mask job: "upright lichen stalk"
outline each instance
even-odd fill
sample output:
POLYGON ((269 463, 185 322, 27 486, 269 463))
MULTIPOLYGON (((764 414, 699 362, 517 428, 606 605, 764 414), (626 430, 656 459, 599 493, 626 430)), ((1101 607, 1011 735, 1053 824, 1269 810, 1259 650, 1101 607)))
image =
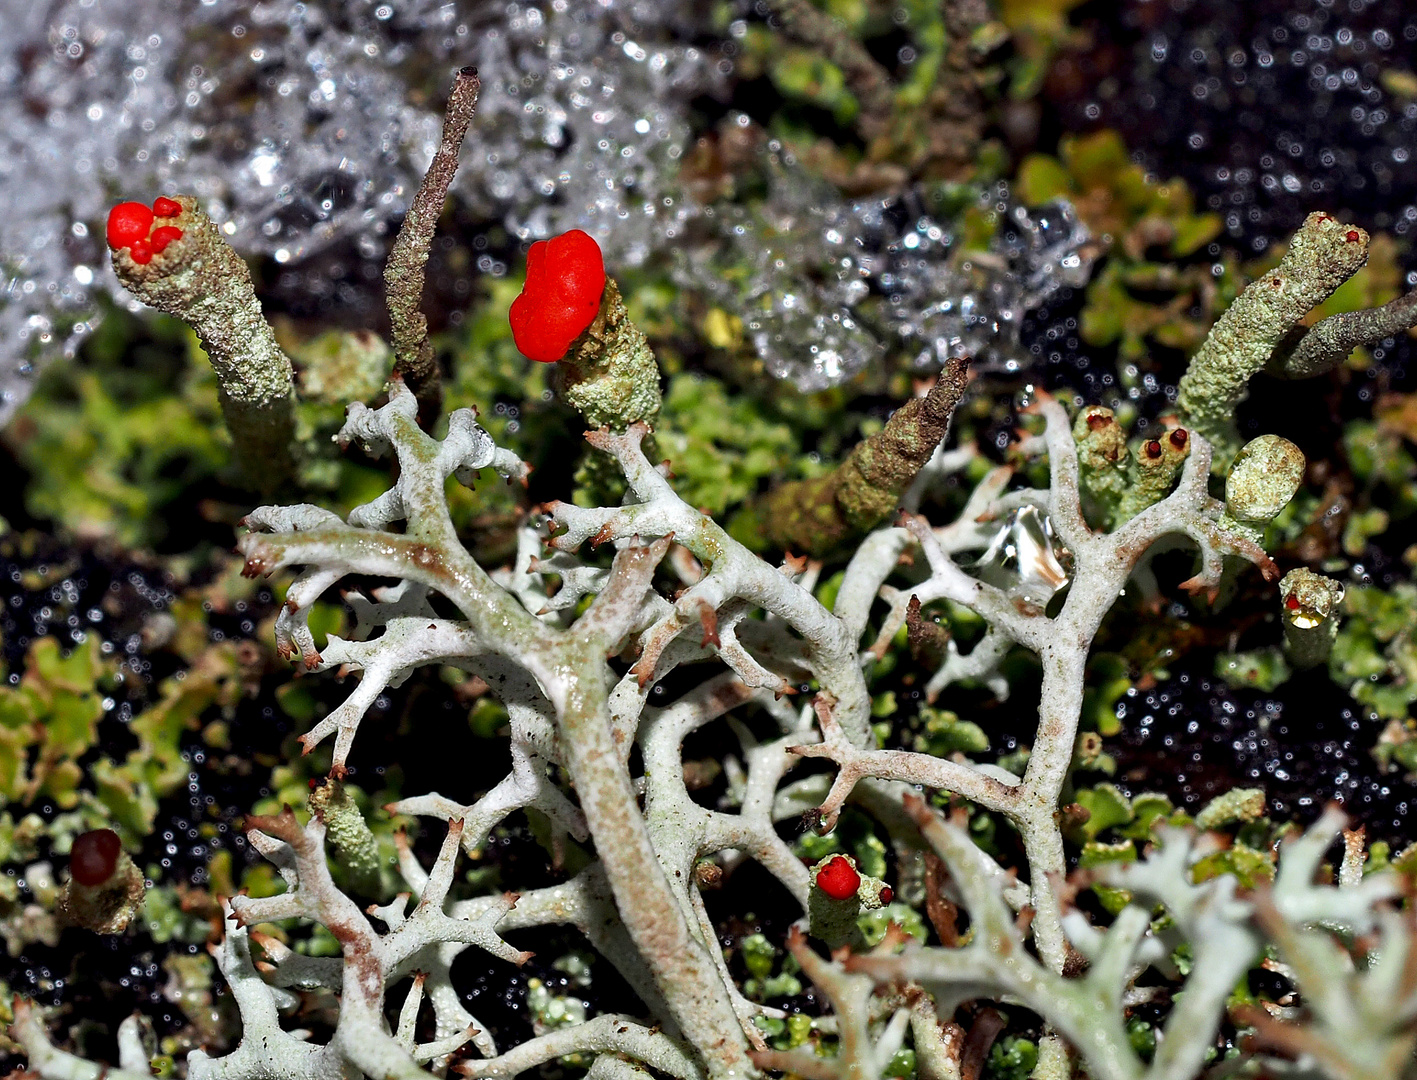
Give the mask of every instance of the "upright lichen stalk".
POLYGON ((196 333, 217 375, 222 413, 245 471, 258 488, 271 491, 291 475, 294 468, 295 406, 292 363, 279 346, 256 297, 249 269, 192 196, 158 200, 181 208, 153 229, 176 228, 181 234, 158 250, 134 251, 132 244, 117 246, 109 228, 113 266, 122 285, 149 306, 188 323, 196 333))
POLYGON ((440 145, 407 212, 385 267, 386 296, 393 336, 396 369, 418 400, 420 416, 426 426, 433 422, 441 408, 442 394, 440 370, 428 334, 427 320, 420 309, 430 245, 456 170, 461 144, 474 114, 481 84, 476 69, 468 67, 458 72, 446 110, 440 145))

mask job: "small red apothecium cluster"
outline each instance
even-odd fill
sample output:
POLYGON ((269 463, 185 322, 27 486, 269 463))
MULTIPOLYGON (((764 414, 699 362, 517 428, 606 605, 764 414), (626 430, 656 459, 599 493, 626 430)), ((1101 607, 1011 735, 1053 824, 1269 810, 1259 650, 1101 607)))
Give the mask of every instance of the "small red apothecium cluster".
POLYGON ((582 230, 572 230, 546 241, 540 241, 532 245, 527 257, 527 278, 522 292, 511 305, 509 320, 517 348, 531 360, 553 364, 563 357, 573 341, 594 321, 604 292, 606 279, 602 253, 595 240, 582 230))
POLYGON ((150 208, 139 202, 124 202, 113 207, 108 216, 106 232, 108 245, 114 249, 127 248, 134 262, 141 264, 149 263, 154 255, 161 253, 171 243, 181 238, 184 232, 175 226, 163 225, 153 228, 157 219, 176 218, 182 213, 182 206, 175 200, 165 197, 158 197, 150 208))

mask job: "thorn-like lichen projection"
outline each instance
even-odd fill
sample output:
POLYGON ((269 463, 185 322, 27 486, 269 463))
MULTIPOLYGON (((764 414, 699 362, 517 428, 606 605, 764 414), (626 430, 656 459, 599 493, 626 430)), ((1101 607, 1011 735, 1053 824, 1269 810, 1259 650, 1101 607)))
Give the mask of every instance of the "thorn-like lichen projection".
POLYGON ((385 267, 386 298, 393 334, 395 369, 418 400, 420 421, 427 428, 441 411, 442 392, 440 372, 428 334, 427 321, 420 308, 430 245, 458 164, 459 150, 477 104, 481 84, 476 69, 468 67, 459 71, 446 110, 440 145, 407 212, 385 267))
POLYGON ((1305 568, 1298 568, 1289 572, 1280 582, 1280 604, 1285 640, 1285 654, 1292 666, 1301 670, 1327 663, 1338 632, 1339 608, 1344 596, 1344 588, 1339 582, 1305 568))
POLYGON ((766 494, 752 510, 753 523, 765 546, 816 556, 828 554, 892 516, 910 484, 948 432, 950 419, 968 384, 967 360, 955 357, 946 366, 926 396, 910 400, 891 416, 882 431, 860 442, 842 464, 823 477, 784 484, 766 494))
POLYGON ((1367 257, 1369 237, 1364 230, 1341 222, 1327 213, 1312 213, 1295 234, 1279 266, 1248 286, 1216 323, 1192 359, 1180 383, 1177 403, 1182 421, 1206 438, 1214 448, 1213 469, 1225 472, 1240 444, 1234 409, 1247 395, 1247 384, 1309 311, 1329 297, 1339 286, 1362 267, 1367 257))
POLYGON ((176 197, 181 213, 169 219, 182 234, 144 262, 136 261, 130 246, 111 249, 113 268, 124 287, 147 305, 187 323, 197 333, 217 375, 224 418, 249 479, 261 489, 272 490, 294 470, 293 446, 295 427, 292 363, 277 343, 256 296, 248 267, 190 195, 176 197))
POLYGON ((662 403, 658 364, 643 333, 629 316, 615 280, 607 277, 596 318, 572 343, 557 367, 562 397, 582 414, 591 429, 606 428, 621 434, 637 421, 653 425, 662 403))

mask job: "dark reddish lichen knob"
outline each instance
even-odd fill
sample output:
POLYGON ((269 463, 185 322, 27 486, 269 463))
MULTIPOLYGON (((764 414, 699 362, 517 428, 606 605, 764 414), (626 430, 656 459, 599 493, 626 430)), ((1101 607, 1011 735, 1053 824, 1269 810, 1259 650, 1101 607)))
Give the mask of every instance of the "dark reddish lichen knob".
POLYGON ((836 900, 845 900, 857 894, 860 884, 860 876, 849 860, 842 856, 836 856, 824 865, 818 873, 816 879, 816 885, 829 897, 836 900))
POLYGON ((118 834, 112 830, 104 828, 82 833, 74 839, 70 857, 70 869, 73 880, 81 886, 96 887, 109 880, 116 871, 122 847, 118 834))
POLYGON ((572 230, 550 240, 534 243, 528 254, 526 284, 510 308, 510 321, 516 346, 530 360, 549 363, 561 360, 573 341, 595 320, 605 288, 605 272, 602 254, 595 240, 582 230, 572 230))

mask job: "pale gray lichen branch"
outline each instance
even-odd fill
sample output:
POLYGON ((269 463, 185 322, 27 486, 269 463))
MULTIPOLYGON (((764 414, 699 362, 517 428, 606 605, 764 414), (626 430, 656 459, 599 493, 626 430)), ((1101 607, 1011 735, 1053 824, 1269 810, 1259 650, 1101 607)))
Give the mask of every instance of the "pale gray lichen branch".
MULTIPOLYGON (((1071 941, 1089 962, 1084 975, 1065 978, 1030 956, 996 879, 977 870, 977 850, 965 831, 937 817, 917 800, 910 803, 925 836, 948 867, 974 927, 968 943, 955 947, 925 947, 908 943, 898 955, 874 954, 847 958, 846 971, 864 973, 883 986, 918 984, 929 991, 941 1016, 969 997, 1016 1000, 1036 1012, 1081 1053, 1089 1075, 1105 1080, 1181 1080, 1198 1074, 1225 1014, 1227 998, 1266 940, 1280 943, 1281 960, 1299 977, 1291 961, 1323 956, 1303 997, 1311 1010, 1324 1008, 1323 977, 1337 979, 1327 1003, 1347 1010, 1347 1038, 1354 1065, 1364 1056, 1389 1067, 1410 1049, 1414 991, 1399 993, 1395 1008, 1355 1015, 1352 1007, 1364 992, 1396 989, 1390 958, 1405 965, 1414 940, 1410 923, 1385 904, 1399 892, 1395 874, 1376 875, 1348 888, 1314 884, 1319 861, 1342 825, 1342 816, 1330 810, 1299 841, 1284 848, 1272 894, 1247 900, 1237 897, 1234 877, 1222 876, 1194 885, 1189 870, 1202 851, 1186 833, 1172 829, 1147 859, 1098 870, 1101 880, 1135 897, 1104 931, 1075 909, 1064 920, 1071 941), (1190 971, 1161 1030, 1151 1063, 1144 1063, 1128 1041, 1124 1018, 1137 979, 1151 966, 1172 980, 1179 975, 1170 958, 1182 943, 1191 949, 1190 971), (1375 926, 1394 933, 1379 963, 1355 975, 1350 954, 1333 928, 1347 934, 1372 932, 1375 926), (1169 918, 1153 924, 1151 906, 1163 904, 1169 918)), ((1294 1043, 1313 1043, 1311 1029, 1270 1020, 1271 1027, 1299 1034, 1294 1043)), ((1329 1070, 1329 1076, 1394 1075, 1387 1073, 1329 1070)))
MULTIPOLYGON (((217 954, 250 1036, 225 1058, 192 1057, 194 1077, 332 1077, 351 1067, 378 1076, 423 1076, 422 1062, 442 1070, 470 1044, 484 1059, 459 1065, 470 1076, 507 1076, 572 1052, 596 1055, 595 1074, 625 1080, 647 1066, 686 1080, 735 1078, 775 1064, 753 1022, 766 1012, 736 987, 700 891, 703 883, 752 858, 808 912, 816 892, 809 872, 778 831, 785 818, 815 807, 825 828, 849 799, 884 826, 903 861, 925 840, 951 868, 944 890, 970 912, 974 938, 962 948, 918 949, 894 931, 876 952, 828 965, 794 938, 800 964, 837 1004, 838 1062, 792 1061, 802 1076, 873 1078, 910 1034, 926 1077, 955 1080, 960 1059, 939 1019, 972 997, 1023 1001, 1082 1053, 1093 1076, 1123 1080, 1193 1076, 1229 992, 1262 941, 1293 938, 1296 962, 1328 975, 1341 960, 1332 933, 1390 932, 1397 952, 1410 928, 1373 911, 1390 886, 1368 884, 1346 856, 1344 899, 1311 887, 1323 830, 1288 851, 1271 900, 1238 901, 1231 880, 1190 886, 1191 844, 1173 838, 1144 864, 1098 875, 1172 909, 1173 927, 1153 929, 1143 907, 1127 907, 1105 931, 1066 908, 1059 804, 1074 758, 1089 648, 1140 559, 1164 537, 1187 537, 1199 551, 1199 572, 1184 585, 1214 594, 1230 559, 1276 571, 1258 541, 1262 526, 1292 492, 1297 458, 1277 442, 1253 449, 1233 470, 1224 506, 1208 494, 1211 446, 1202 435, 1169 441, 1176 453, 1136 511, 1109 533, 1093 533, 1083 515, 1085 449, 1060 404, 1041 396, 1042 434, 1022 441, 1020 455, 1048 455, 1048 489, 1009 488, 1013 473, 995 469, 975 488, 960 519, 936 526, 919 512, 929 486, 968 465, 974 453, 935 451, 904 495, 903 523, 868 535, 848 564, 832 612, 812 595, 820 565, 763 562, 679 496, 642 450, 645 424, 587 436, 623 472, 630 491, 621 507, 549 506, 551 555, 524 529, 513 566, 488 575, 457 538, 443 491, 449 477, 468 483, 489 466, 514 482, 526 466, 495 445, 467 411, 452 414, 444 441, 420 430, 416 397, 396 378, 384 408, 352 407, 340 439, 397 458, 397 481, 344 519, 313 506, 257 509, 241 542, 249 574, 301 567, 276 623, 279 648, 307 668, 362 673, 351 697, 304 736, 306 750, 335 735, 333 772, 346 769, 361 721, 377 696, 429 663, 475 673, 509 712, 511 772, 473 801, 432 792, 403 799, 390 809, 448 823, 441 851, 427 870, 400 836, 398 865, 410 891, 366 914, 332 884, 323 846, 337 807, 327 798, 304 828, 289 814, 252 821, 251 846, 276 864, 287 892, 231 904, 239 923, 294 918, 326 925, 343 946, 340 958, 303 957, 273 939, 255 937, 264 959, 253 964, 247 932, 233 922, 217 954), (988 675, 1012 646, 1033 650, 1044 668, 1037 730, 1023 778, 987 764, 875 747, 866 677, 898 627, 936 600, 972 608, 989 627, 973 654, 948 654, 928 686, 988 675), (471 946, 515 964, 525 958, 502 934, 549 923, 574 924, 627 979, 657 1027, 618 1016, 593 1018, 501 1051, 459 1000, 451 969, 471 946), (450 900, 459 851, 477 852, 506 815, 534 807, 557 834, 593 844, 596 858, 568 883, 523 895, 450 900), (911 786, 947 790, 1007 817, 1024 841, 1026 884, 912 799, 911 786), (1001 531, 1043 519, 1058 596, 982 581, 962 553, 995 547, 1001 531), (1136 1058, 1123 1023, 1124 1009, 1153 993, 1135 981, 1150 965, 1171 979, 1172 937, 1204 956, 1172 1011, 1150 1068, 1136 1058), (728 796, 714 810, 695 802, 685 776, 683 742, 702 727, 722 721, 737 735, 728 796), (396 583, 346 598, 357 619, 354 641, 333 637, 319 649, 306 621, 314 603, 352 573, 396 583), (293 988, 337 990, 341 1015, 330 1042, 318 1047, 279 1027, 293 988), (704 660, 722 665, 666 706, 649 703, 672 672, 704 660), (833 761, 835 775, 788 778, 804 756, 833 761), (889 607, 875 647, 862 647, 876 598, 889 607), (609 567, 581 561, 584 542, 615 546, 609 567), (744 710, 760 710, 778 729, 770 738, 741 722, 744 710), (389 1024, 383 999, 396 980, 412 982, 389 1024), (793 706, 790 694, 812 680, 819 686, 808 707, 793 706), (434 1038, 415 1041, 424 1008, 434 1013, 434 1038), (1293 468, 1267 468, 1271 449, 1293 468), (434 608, 435 591, 457 609, 434 608)), ((1323 1008, 1333 1017, 1380 983, 1346 983, 1323 1008)), ((1408 1035, 1403 1011, 1384 1032, 1390 1049, 1408 1035)), ((1044 1056, 1057 1073, 1064 1053, 1050 1035, 1044 1056)))
MULTIPOLYGON (((839 767, 838 777, 822 806, 825 824, 832 822, 859 779, 869 777, 944 788, 1004 814, 1019 828, 1025 846, 1037 913, 1033 926, 1035 943, 1053 970, 1061 971, 1068 955, 1051 898, 1055 879, 1065 871, 1062 840, 1055 814, 1071 764, 1083 699, 1085 662, 1094 637, 1142 554, 1162 537, 1185 534, 1199 547, 1201 571, 1184 584, 1191 589, 1218 590, 1227 554, 1255 562, 1267 576, 1278 577, 1272 562, 1255 541, 1230 526, 1222 505, 1208 493, 1209 445, 1196 436, 1175 491, 1109 534, 1092 533, 1082 515, 1075 444, 1070 421, 1059 403, 1044 395, 1035 406, 1045 419, 1045 434, 1038 444, 1048 452, 1051 482, 1046 496, 1049 515, 1072 554, 1073 572, 1065 600, 1056 615, 965 574, 941 544, 935 531, 922 517, 906 517, 906 527, 925 554, 931 576, 908 591, 923 603, 943 598, 967 606, 983 616, 999 639, 988 647, 995 651, 1014 641, 1037 653, 1044 667, 1038 727, 1027 769, 1021 783, 995 769, 906 751, 872 749, 834 735, 829 714, 824 717, 825 742, 796 748, 801 755, 831 758, 839 767)), ((894 560, 873 558, 872 567, 881 578, 893 568, 894 560)), ((885 594, 897 604, 903 590, 885 594)), ((859 581, 853 585, 856 596, 865 592, 859 581)))
MULTIPOLYGON (((443 499, 442 482, 452 474, 467 482, 476 468, 499 464, 516 477, 520 462, 504 461, 469 416, 453 415, 448 440, 433 441, 418 428, 413 396, 395 379, 388 405, 376 411, 353 408, 341 438, 361 440, 372 452, 394 450, 401 466, 396 486, 340 523, 306 512, 257 511, 249 520, 254 527, 295 531, 252 533, 242 543, 252 572, 288 565, 308 565, 306 584, 296 589, 282 633, 292 649, 298 647, 305 613, 317 592, 347 573, 363 573, 400 579, 444 594, 464 616, 455 622, 403 614, 384 625, 382 652, 370 643, 331 642, 332 656, 307 655, 306 664, 360 663, 370 683, 316 730, 307 743, 338 730, 336 768, 342 768, 358 721, 378 690, 405 675, 411 663, 434 660, 466 666, 529 711, 522 741, 546 762, 564 766, 574 783, 586 826, 602 857, 625 931, 649 966, 655 999, 664 1003, 670 1019, 706 1056, 710 1072, 733 1068, 746 1049, 729 986, 703 938, 690 930, 697 920, 674 895, 636 802, 630 779, 605 718, 606 655, 640 625, 655 566, 668 548, 667 537, 647 545, 627 543, 590 608, 564 631, 546 623, 484 573, 458 542, 443 499), (538 735, 532 712, 555 716, 555 738, 538 735), (514 693, 507 667, 524 669, 533 681, 514 693), (401 535, 387 530, 400 520, 406 524, 401 535)), ((583 833, 576 811, 515 771, 497 803, 480 807, 475 824, 480 835, 495 815, 530 797, 555 808, 562 826, 583 833)), ((376 622, 378 617, 366 603, 362 614, 376 622)))

